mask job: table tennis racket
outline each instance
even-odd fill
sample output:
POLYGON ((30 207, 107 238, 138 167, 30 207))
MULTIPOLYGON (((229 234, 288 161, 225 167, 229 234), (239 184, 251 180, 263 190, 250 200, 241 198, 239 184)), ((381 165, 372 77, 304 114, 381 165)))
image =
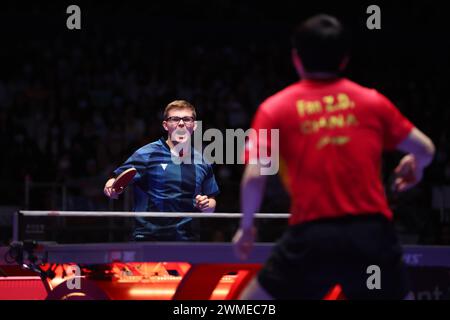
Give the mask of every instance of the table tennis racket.
POLYGON ((134 168, 129 168, 123 172, 118 176, 116 178, 112 186, 111 186, 116 192, 117 193, 121 193, 134 177, 138 171, 134 168))

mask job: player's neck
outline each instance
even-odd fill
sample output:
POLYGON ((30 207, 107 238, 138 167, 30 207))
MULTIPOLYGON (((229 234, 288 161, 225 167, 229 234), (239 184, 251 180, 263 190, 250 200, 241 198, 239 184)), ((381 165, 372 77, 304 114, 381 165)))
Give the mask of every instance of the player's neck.
POLYGON ((330 80, 335 79, 340 77, 338 73, 332 72, 319 72, 321 71, 315 72, 309 72, 304 70, 303 69, 301 73, 300 71, 300 75, 301 79, 308 80, 330 80))
POLYGON ((189 142, 180 143, 169 139, 168 140, 167 138, 166 143, 169 147, 172 153, 177 156, 181 157, 185 156, 190 153, 190 147, 189 142), (181 152, 183 151, 188 151, 186 152, 181 152))

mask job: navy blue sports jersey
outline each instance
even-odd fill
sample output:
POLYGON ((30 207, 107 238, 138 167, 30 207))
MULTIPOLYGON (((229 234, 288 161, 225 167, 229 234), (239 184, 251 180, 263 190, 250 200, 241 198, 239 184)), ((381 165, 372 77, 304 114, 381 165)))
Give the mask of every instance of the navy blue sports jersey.
MULTIPOLYGON (((195 195, 215 196, 220 192, 215 179, 211 165, 205 162, 196 149, 192 154, 190 164, 177 164, 172 161, 170 148, 163 137, 161 139, 140 148, 118 168, 113 172, 116 176, 133 166, 137 172, 131 183, 134 191, 134 211, 179 212, 200 212, 195 206, 195 195), (194 156, 201 160, 200 164, 194 164, 194 156)), ((138 218, 136 218, 141 226, 135 230, 134 235, 135 240, 198 240, 198 235, 193 224, 192 218, 138 218)))

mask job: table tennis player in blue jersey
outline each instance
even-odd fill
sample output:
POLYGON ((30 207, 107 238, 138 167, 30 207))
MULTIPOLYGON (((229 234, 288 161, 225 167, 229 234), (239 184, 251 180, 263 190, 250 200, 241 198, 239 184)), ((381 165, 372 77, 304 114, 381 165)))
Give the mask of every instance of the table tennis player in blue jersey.
MULTIPOLYGON (((126 170, 133 167, 138 171, 129 184, 133 186, 134 194, 134 211, 165 212, 214 212, 216 205, 215 197, 219 191, 211 165, 206 162, 199 151, 189 147, 191 143, 191 136, 196 127, 196 112, 194 106, 185 100, 177 100, 168 104, 164 111, 163 127, 168 132, 168 137, 159 139, 140 148, 119 167, 114 171, 113 176, 106 183, 104 189, 105 195, 116 200, 121 190, 114 190, 113 185, 116 177, 126 170)), ((199 234, 195 221, 191 218, 173 218, 169 217, 145 218, 137 217, 139 225, 133 233, 134 241, 192 241, 199 240, 199 234)))

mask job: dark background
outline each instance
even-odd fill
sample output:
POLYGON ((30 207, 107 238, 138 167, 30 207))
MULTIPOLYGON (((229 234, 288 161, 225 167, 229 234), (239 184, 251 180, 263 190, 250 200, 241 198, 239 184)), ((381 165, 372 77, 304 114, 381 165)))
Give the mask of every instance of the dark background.
MULTIPOLYGON (((345 76, 363 85, 375 88, 390 98, 415 125, 431 137, 437 148, 436 158, 418 187, 399 196, 387 191, 402 241, 407 243, 450 244, 448 207, 450 201, 439 196, 450 182, 448 80, 449 62, 448 27, 445 10, 437 2, 368 2, 336 1, 332 2, 278 1, 155 1, 142 2, 80 1, 70 2, 9 2, 0 4, 0 151, 0 205, 5 215, 15 209, 130 210, 131 199, 127 196, 113 203, 103 195, 103 186, 110 172, 139 147, 157 139, 164 133, 160 125, 163 108, 174 99, 187 99, 196 106, 199 119, 204 121, 204 128, 247 128, 258 105, 267 97, 298 79, 291 65, 289 35, 295 24, 312 15, 323 12, 335 15, 349 28, 353 36, 352 58, 345 76), (68 30, 66 9, 72 3, 81 7, 81 30, 68 30), (381 30, 368 30, 366 9, 372 3, 381 7, 381 30)), ((108 219, 65 221, 59 229, 66 241, 97 240, 121 241, 126 237, 130 224, 108 219), (89 236, 81 231, 87 224, 100 230, 89 236)), ((239 212, 238 189, 242 165, 216 165, 214 169, 222 193, 218 198, 218 212, 239 212)), ((262 212, 288 212, 289 199, 274 176, 270 181, 262 212)), ((213 220, 204 236, 206 240, 229 239, 236 222, 225 223, 213 220)), ((392 170, 402 155, 395 153, 385 156, 383 176, 387 187, 392 181, 392 170)), ((260 240, 273 239, 284 224, 261 221, 260 240)), ((2 241, 7 242, 11 236, 9 218, 0 223, 2 241)))

